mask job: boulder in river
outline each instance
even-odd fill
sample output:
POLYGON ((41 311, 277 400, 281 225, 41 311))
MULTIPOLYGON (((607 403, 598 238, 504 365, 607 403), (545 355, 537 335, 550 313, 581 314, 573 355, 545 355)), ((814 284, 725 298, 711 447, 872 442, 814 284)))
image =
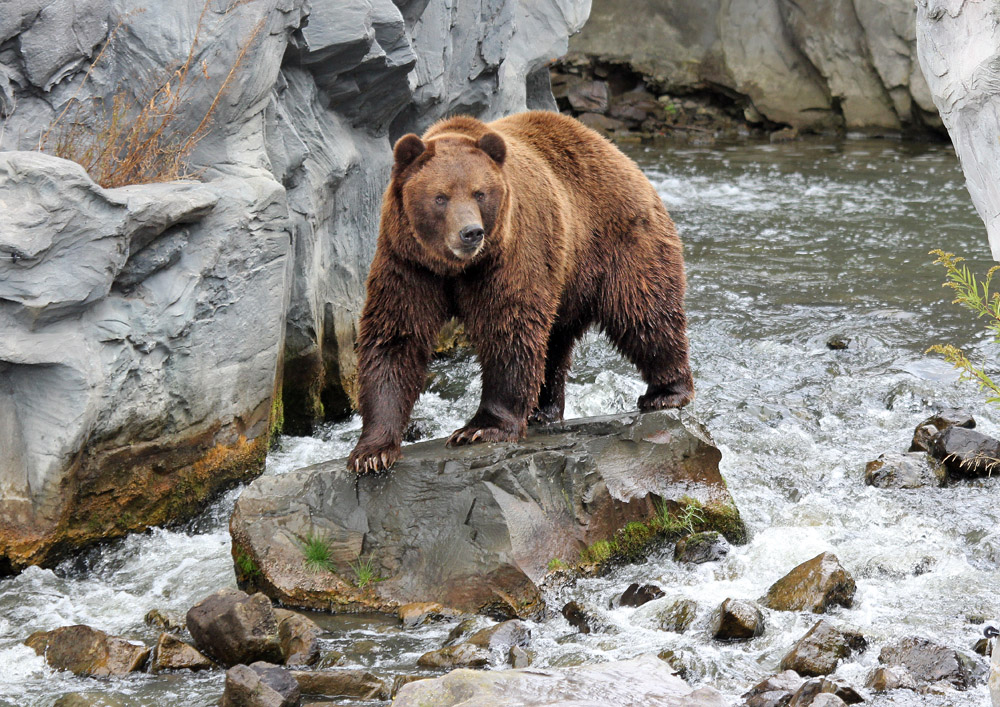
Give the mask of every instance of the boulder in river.
POLYGON ((805 680, 793 670, 786 670, 779 674, 771 676, 762 681, 743 694, 743 707, 782 707, 789 702, 793 694, 797 692, 805 680))
POLYGON ((186 621, 188 629, 198 648, 223 665, 230 666, 240 663, 247 664, 258 661, 281 663, 283 659, 282 649, 278 628, 278 621, 270 601, 265 595, 259 593, 249 596, 238 589, 226 588, 203 599, 187 612, 186 621))
POLYGON ((781 670, 793 670, 801 676, 816 677, 830 674, 835 670, 839 662, 853 653, 862 651, 867 647, 867 643, 861 634, 853 631, 839 630, 824 620, 819 620, 793 647, 782 659, 780 664, 781 670))
POLYGON ((656 613, 658 627, 662 630, 671 632, 682 633, 690 627, 696 616, 698 605, 696 601, 688 599, 678 599, 656 613))
POLYGON ((25 640, 25 644, 34 649, 37 654, 44 657, 49 666, 58 670, 67 670, 77 675, 97 677, 120 677, 136 671, 142 670, 150 654, 150 649, 144 645, 111 635, 85 625, 73 625, 52 630, 35 632, 25 640))
POLYGON ((959 427, 971 429, 976 427, 976 422, 972 415, 965 410, 954 408, 949 408, 942 411, 921 422, 915 429, 909 450, 911 452, 923 451, 930 452, 932 439, 940 432, 950 427, 959 427))
POLYGON ((436 602, 415 602, 403 605, 398 608, 397 614, 404 627, 410 628, 437 621, 453 618, 461 614, 457 611, 447 608, 436 602))
POLYGON ((626 589, 616 603, 620 606, 637 607, 665 596, 663 590, 658 586, 651 584, 644 584, 632 583, 626 589))
POLYGON ((881 455, 875 460, 868 462, 865 468, 865 484, 881 488, 890 488, 911 489, 930 486, 944 486, 947 480, 947 472, 944 466, 937 460, 923 452, 910 452, 904 453, 890 452, 881 455))
POLYGON ((316 623, 307 617, 292 611, 275 607, 274 611, 278 624, 278 635, 283 658, 283 663, 288 666, 303 665, 311 665, 317 662, 320 656, 319 637, 322 631, 316 623))
POLYGON ((884 647, 879 656, 879 662, 890 667, 902 666, 920 686, 946 681, 959 690, 964 690, 971 686, 973 679, 969 659, 953 649, 919 637, 907 637, 893 644, 884 647))
POLYGON ((297 682, 303 694, 336 698, 350 697, 366 700, 386 700, 390 698, 391 687, 385 680, 365 670, 355 669, 340 669, 336 670, 293 670, 289 672, 297 682))
POLYGON ((174 634, 162 632, 155 645, 149 671, 155 673, 167 670, 189 669, 194 671, 212 668, 215 664, 209 658, 174 634))
POLYGON ((676 675, 670 666, 652 655, 644 655, 636 659, 561 669, 543 669, 537 668, 487 671, 455 670, 441 677, 409 683, 399 690, 392 707, 487 705, 494 707, 518 707, 528 704, 552 704, 557 699, 566 704, 583 705, 641 705, 649 707, 724 707, 728 704, 721 694, 709 687, 694 689, 676 675))
POLYGON ((742 641, 763 635, 765 628, 765 620, 763 614, 757 605, 752 602, 741 601, 727 598, 713 613, 710 619, 710 633, 713 638, 722 641, 742 641))
POLYGON ((959 478, 979 477, 1000 474, 1000 441, 975 430, 961 427, 949 427, 934 437, 931 443, 931 454, 943 462, 952 476, 959 478))
POLYGON ((508 659, 511 647, 518 646, 524 649, 530 642, 530 629, 520 620, 508 620, 476 632, 463 642, 451 645, 424 654, 418 660, 418 666, 429 668, 485 667, 491 663, 498 663, 508 659))
POLYGON ((916 690, 918 685, 908 669, 901 665, 892 665, 890 666, 881 666, 874 669, 867 679, 866 686, 877 692, 884 692, 897 689, 907 689, 916 690))
POLYGON ((224 693, 219 707, 299 707, 301 691, 298 683, 290 672, 281 667, 264 662, 255 662, 249 666, 240 664, 229 669, 226 674, 224 693))
POLYGON ((433 601, 459 611, 486 613, 500 618, 535 616, 542 610, 540 586, 552 558, 596 557, 604 562, 641 557, 666 536, 657 530, 665 514, 696 504, 702 524, 740 542, 747 533, 718 468, 721 455, 704 428, 687 412, 673 410, 576 420, 532 429, 523 442, 446 448, 442 439, 405 447, 403 459, 386 475, 357 477, 340 459, 278 476, 261 477, 246 489, 237 502, 230 523, 234 557, 250 558, 258 573, 237 573, 244 586, 255 586, 284 605, 335 611, 371 610, 392 611, 409 602, 433 601), (325 544, 328 570, 309 571, 301 548, 308 537, 325 544), (364 556, 377 580, 361 586, 354 568, 364 556))
POLYGON ((582 634, 589 634, 592 630, 591 623, 592 619, 588 611, 576 601, 570 601, 563 606, 561 613, 568 623, 575 628, 582 634))
POLYGON ((771 586, 760 602, 769 608, 785 611, 810 611, 814 613, 823 613, 832 605, 852 606, 856 587, 855 581, 833 553, 825 552, 799 565, 771 586))
POLYGON ((674 555, 674 561, 692 564, 699 564, 721 560, 728 555, 730 548, 728 541, 719 533, 715 531, 705 531, 707 532, 692 533, 680 539, 675 546, 674 555))

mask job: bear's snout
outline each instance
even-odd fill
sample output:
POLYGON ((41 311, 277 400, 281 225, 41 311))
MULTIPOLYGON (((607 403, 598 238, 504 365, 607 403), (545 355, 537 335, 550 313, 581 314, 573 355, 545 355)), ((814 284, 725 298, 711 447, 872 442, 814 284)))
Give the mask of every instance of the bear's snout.
POLYGON ((463 247, 471 249, 479 246, 483 239, 485 232, 483 228, 480 224, 468 224, 460 230, 459 235, 463 247))

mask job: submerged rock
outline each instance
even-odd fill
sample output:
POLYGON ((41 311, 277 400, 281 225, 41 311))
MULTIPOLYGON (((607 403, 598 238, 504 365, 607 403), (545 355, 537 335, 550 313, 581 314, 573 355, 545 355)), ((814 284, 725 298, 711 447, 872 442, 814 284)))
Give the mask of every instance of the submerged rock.
POLYGON ((660 539, 652 529, 663 508, 699 503, 707 523, 737 541, 745 537, 745 529, 717 467, 721 455, 702 426, 683 411, 664 411, 578 420, 532 429, 522 443, 446 448, 442 439, 406 447, 403 458, 388 475, 355 477, 341 459, 278 476, 264 477, 251 484, 237 501, 230 524, 235 553, 250 559, 260 572, 242 579, 285 605, 336 611, 367 609, 394 611, 403 603, 433 601, 464 612, 481 612, 501 618, 538 615, 542 606, 539 586, 551 558, 589 556, 601 545, 604 562, 620 556, 645 557, 644 547, 660 539), (326 544, 331 571, 309 571, 302 550, 306 537, 326 544), (353 568, 363 554, 380 580, 357 587, 353 568), (630 532, 620 537, 616 533, 627 525, 630 532))
POLYGON ((730 544, 720 533, 713 531, 693 533, 680 539, 675 546, 674 557, 675 561, 693 564, 698 564, 720 560, 727 556, 730 550, 730 544))
POLYGON ((883 648, 879 656, 879 662, 887 666, 905 668, 917 683, 925 685, 942 681, 946 681, 959 690, 964 690, 971 686, 973 680, 969 665, 969 660, 955 650, 920 637, 909 637, 883 648))
POLYGON ((269 599, 260 593, 249 596, 240 590, 227 588, 205 598, 188 611, 186 619, 188 629, 198 648, 223 665, 230 666, 240 663, 248 664, 257 661, 280 663, 283 658, 277 618, 269 599))
POLYGON ((226 674, 224 693, 219 707, 298 707, 302 695, 298 684, 290 672, 278 666, 263 662, 255 662, 249 666, 240 664, 229 669, 226 674))
POLYGON ((39 631, 32 634, 23 642, 44 657, 49 666, 58 670, 67 670, 77 675, 97 677, 119 677, 142 669, 150 655, 150 648, 121 637, 111 636, 104 632, 85 625, 74 625, 45 632, 39 631))
POLYGON ((836 556, 829 552, 825 552, 799 565, 771 586, 760 602, 769 608, 785 611, 810 611, 814 613, 822 613, 835 604, 850 608, 852 605, 856 587, 854 579, 842 566, 836 556))
POLYGON ((944 486, 947 480, 947 471, 942 464, 925 453, 919 452, 897 453, 892 452, 881 455, 865 466, 865 484, 881 488, 892 488, 911 489, 929 486, 944 486))
POLYGON ((591 618, 588 612, 576 601, 572 601, 564 605, 561 611, 564 618, 575 628, 582 634, 588 634, 592 632, 591 624, 591 618))
POLYGON ((710 633, 715 640, 726 641, 743 641, 762 635, 765 629, 765 621, 762 611, 752 602, 726 599, 713 613, 710 619, 710 633))
POLYGON ((165 632, 160 634, 154 650, 150 667, 150 671, 155 673, 167 670, 189 669, 193 671, 207 669, 214 667, 214 663, 199 651, 175 635, 165 632))
POLYGON ((698 605, 694 600, 686 599, 681 599, 672 603, 657 614, 659 628, 665 631, 682 633, 690 627, 696 616, 698 605))
POLYGON ((498 663, 509 658, 511 649, 515 647, 525 648, 530 642, 530 629, 520 620, 509 620, 475 632, 465 641, 423 654, 418 660, 418 666, 429 668, 485 667, 491 663, 498 663))
POLYGON ((863 651, 868 644, 860 633, 838 630, 826 621, 820 620, 807 633, 782 659, 780 666, 782 670, 793 670, 801 676, 816 677, 832 673, 840 661, 855 652, 863 651))
POLYGON ((633 583, 622 594, 617 603, 619 606, 638 607, 664 596, 664 591, 657 586, 650 584, 641 585, 637 583, 633 583))
POLYGON ((786 670, 781 673, 767 678, 756 685, 742 695, 744 702, 744 707, 782 707, 789 702, 793 694, 797 692, 805 680, 793 670, 786 670))
POLYGON ((443 606, 436 602, 415 602, 400 606, 397 612, 399 618, 404 627, 410 628, 459 616, 460 612, 443 606))
POLYGON ((642 705, 646 707, 724 707, 727 703, 716 690, 706 687, 695 690, 674 674, 669 665, 654 656, 646 655, 635 659, 563 669, 540 669, 489 671, 456 670, 442 677, 414 682, 403 687, 396 696, 393 707, 449 707, 455 705, 489 705, 493 707, 515 707, 563 703, 583 706, 600 705, 642 705))

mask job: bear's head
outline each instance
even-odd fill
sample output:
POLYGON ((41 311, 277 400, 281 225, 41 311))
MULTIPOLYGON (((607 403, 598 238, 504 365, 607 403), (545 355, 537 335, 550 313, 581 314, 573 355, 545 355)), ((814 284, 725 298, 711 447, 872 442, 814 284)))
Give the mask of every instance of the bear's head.
POLYGON ((393 176, 398 185, 404 212, 420 251, 431 262, 450 270, 462 269, 490 247, 498 232, 497 226, 507 199, 507 188, 502 169, 506 156, 506 145, 501 135, 488 132, 477 140, 462 134, 446 133, 425 141, 414 134, 405 135, 395 144, 393 176))

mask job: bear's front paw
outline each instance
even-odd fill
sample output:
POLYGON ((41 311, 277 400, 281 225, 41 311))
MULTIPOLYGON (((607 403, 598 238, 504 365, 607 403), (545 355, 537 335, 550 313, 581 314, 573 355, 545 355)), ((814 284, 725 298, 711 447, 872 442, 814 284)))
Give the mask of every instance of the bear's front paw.
POLYGON ((694 392, 693 387, 685 383, 677 383, 668 385, 650 385, 645 394, 639 397, 637 404, 640 411, 649 411, 670 408, 677 408, 685 406, 694 399, 694 392))
POLYGON ((347 469, 361 475, 388 470, 401 456, 400 446, 391 444, 371 445, 359 442, 348 458, 347 469))
POLYGON ((519 440, 520 436, 518 432, 494 427, 481 427, 469 425, 454 432, 447 442, 447 446, 453 447, 482 442, 515 442, 519 440))

